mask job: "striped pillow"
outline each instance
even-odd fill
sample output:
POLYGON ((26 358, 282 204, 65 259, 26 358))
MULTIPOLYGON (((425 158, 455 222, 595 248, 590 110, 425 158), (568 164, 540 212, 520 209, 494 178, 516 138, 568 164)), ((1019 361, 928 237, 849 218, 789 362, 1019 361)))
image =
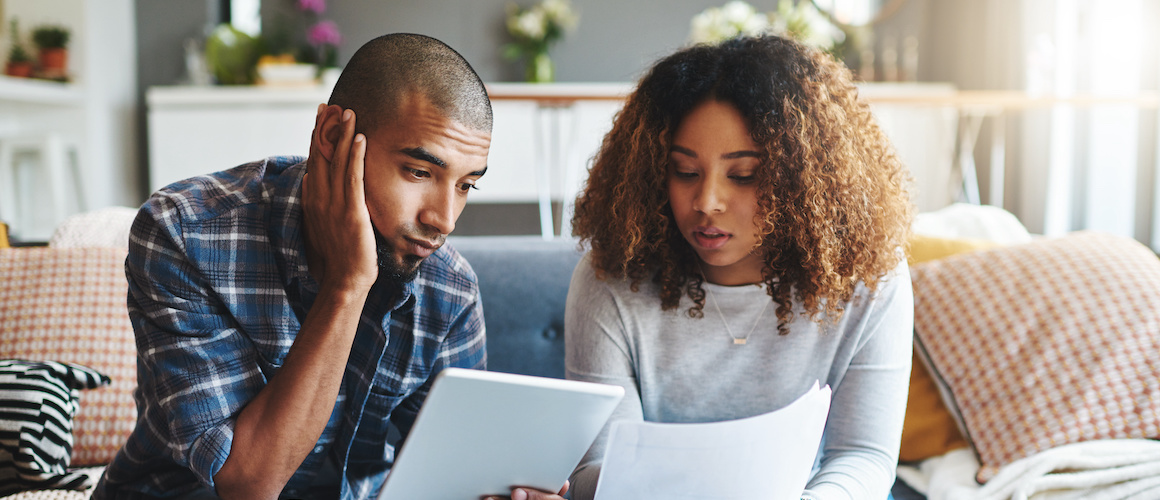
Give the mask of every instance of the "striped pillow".
POLYGON ((78 365, 46 361, 0 360, 0 495, 33 488, 88 489, 97 479, 84 474, 67 472, 73 441, 73 419, 79 406, 79 391, 109 384, 109 378, 89 368, 78 365))

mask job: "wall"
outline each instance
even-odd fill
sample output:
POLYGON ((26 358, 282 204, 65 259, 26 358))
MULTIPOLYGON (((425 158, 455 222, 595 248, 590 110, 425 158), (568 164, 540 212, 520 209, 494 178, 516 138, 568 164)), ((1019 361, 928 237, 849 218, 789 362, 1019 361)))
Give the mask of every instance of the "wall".
MULTIPOLYGON (((651 61, 683 45, 687 39, 691 18, 705 8, 725 3, 709 0, 642 0, 628 2, 617 0, 572 0, 581 18, 575 32, 567 35, 551 52, 557 65, 557 79, 561 81, 633 81, 651 61)), ((340 60, 345 60, 364 42, 382 34, 394 32, 415 32, 439 38, 462 53, 486 81, 521 81, 522 70, 520 64, 502 59, 499 48, 509 40, 504 27, 504 9, 509 0, 432 0, 417 2, 404 0, 358 1, 332 1, 324 17, 335 20, 346 38, 339 52, 340 60)), ((268 26, 277 19, 277 13, 292 6, 293 0, 263 0, 263 25, 268 26)), ((752 0, 751 4, 763 12, 776 9, 777 0, 752 0)), ((530 0, 520 0, 518 5, 531 5, 530 0)))
MULTIPOLYGON (((950 82, 960 89, 1022 89, 1022 65, 1026 46, 1022 33, 1025 17, 1037 15, 1024 7, 1032 0, 907 0, 901 9, 878 26, 873 41, 878 51, 889 38, 898 43, 910 35, 919 39, 919 81, 950 82)), ((572 0, 581 17, 578 28, 553 49, 559 81, 634 81, 651 62, 685 44, 691 18, 706 7, 724 5, 725 0, 572 0)), ((404 31, 421 33, 440 38, 462 53, 486 81, 513 81, 522 79, 521 64, 501 58, 501 46, 509 41, 503 25, 506 0, 431 0, 424 2, 397 0, 331 0, 324 17, 336 21, 346 38, 338 53, 343 62, 364 42, 383 33, 404 31)), ((208 20, 215 18, 219 0, 189 1, 137 0, 139 52, 139 83, 142 93, 148 85, 176 83, 183 75, 181 41, 204 32, 208 20)), ((1032 226, 1043 217, 1035 208, 1042 206, 1042 194, 1032 193, 1038 180, 1017 175, 1019 117, 1008 123, 1008 177, 1005 206, 1031 213, 1032 226), (1020 191, 1027 183, 1033 188, 1020 191)), ((293 10, 293 0, 262 0, 263 27, 271 30, 281 15, 293 10)), ((989 142, 981 140, 977 148, 982 187, 987 187, 989 142)), ((778 0, 750 0, 761 11, 775 10, 778 0)), ((985 139, 991 133, 985 128, 980 135, 985 139)), ((532 0, 518 0, 519 5, 529 5, 532 0)))
POLYGON ((187 39, 203 40, 206 31, 218 17, 217 0, 135 0, 135 23, 138 42, 136 53, 137 62, 136 115, 141 126, 136 133, 141 181, 137 193, 137 204, 142 203, 148 194, 148 169, 147 108, 145 102, 145 91, 152 85, 172 85, 182 82, 186 75, 183 42, 187 39))

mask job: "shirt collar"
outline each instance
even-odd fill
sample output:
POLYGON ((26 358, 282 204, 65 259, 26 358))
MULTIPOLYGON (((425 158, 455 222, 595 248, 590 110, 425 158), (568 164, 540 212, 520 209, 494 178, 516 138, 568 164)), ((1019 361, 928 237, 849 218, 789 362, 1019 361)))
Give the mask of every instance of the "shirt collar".
MULTIPOLYGON (((284 285, 288 287, 295 286, 312 296, 317 294, 318 284, 309 273, 304 237, 303 212, 301 195, 302 181, 306 171, 304 158, 285 170, 286 182, 275 184, 273 195, 275 208, 270 211, 270 220, 271 241, 279 255, 283 272, 284 285)), ((409 311, 414 307, 414 298, 418 289, 419 275, 414 279, 401 285, 379 280, 372 288, 368 298, 368 304, 385 305, 386 309, 382 313, 398 310, 409 311)))
POLYGON ((272 208, 269 213, 268 226, 272 245, 276 250, 282 270, 284 285, 289 285, 297 281, 317 290, 317 284, 309 274, 303 235, 303 215, 301 195, 302 180, 306 171, 304 159, 285 169, 283 182, 273 183, 271 196, 272 208))

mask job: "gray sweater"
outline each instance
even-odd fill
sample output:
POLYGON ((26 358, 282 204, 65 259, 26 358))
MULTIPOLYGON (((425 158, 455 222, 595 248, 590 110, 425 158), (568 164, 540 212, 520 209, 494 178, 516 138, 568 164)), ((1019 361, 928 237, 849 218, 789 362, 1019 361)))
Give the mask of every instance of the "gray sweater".
POLYGON ((722 312, 721 316, 707 298, 703 318, 691 319, 686 313, 692 302, 685 296, 677 310, 661 311, 658 287, 645 281, 634 294, 625 280, 599 281, 587 255, 574 270, 566 305, 566 372, 569 379, 623 385, 626 395, 572 476, 572 499, 593 499, 610 424, 619 420, 663 422, 710 422, 749 417, 782 408, 803 394, 816 382, 830 385, 833 395, 818 466, 802 497, 812 499, 886 499, 893 481, 908 390, 912 343, 913 299, 908 268, 904 261, 872 295, 860 284, 839 322, 825 329, 801 314, 789 326, 789 334, 779 337, 774 306, 762 285, 730 286, 703 284, 722 312), (757 323, 746 345, 735 345, 724 327, 722 315, 735 337, 742 337, 757 323))

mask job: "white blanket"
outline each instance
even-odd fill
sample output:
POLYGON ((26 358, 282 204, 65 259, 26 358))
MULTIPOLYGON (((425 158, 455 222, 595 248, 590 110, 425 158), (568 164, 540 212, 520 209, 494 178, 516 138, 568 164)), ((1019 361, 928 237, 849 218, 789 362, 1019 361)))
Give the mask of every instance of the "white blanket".
POLYGON ((979 464, 970 449, 961 449, 921 462, 917 467, 899 466, 898 476, 930 500, 1145 500, 1160 499, 1160 441, 1129 439, 1091 441, 1056 447, 1012 463, 1001 469, 995 477, 980 487, 974 479, 979 464))

